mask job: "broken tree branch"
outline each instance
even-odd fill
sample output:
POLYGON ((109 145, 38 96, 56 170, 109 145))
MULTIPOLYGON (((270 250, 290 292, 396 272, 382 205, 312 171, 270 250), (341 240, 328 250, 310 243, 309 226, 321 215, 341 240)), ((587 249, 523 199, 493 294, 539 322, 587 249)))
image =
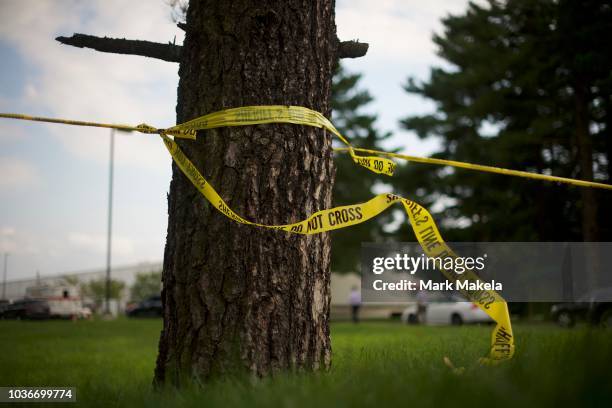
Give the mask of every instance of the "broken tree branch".
MULTIPOLYGON (((130 55, 136 55, 159 59, 170 62, 180 62, 182 50, 182 46, 170 43, 164 44, 154 42, 138 40, 119 39, 115 38, 100 37, 76 33, 69 37, 58 36, 56 40, 64 44, 82 48, 84 47, 94 49, 98 51, 110 53, 130 55)), ((364 56, 367 52, 369 45, 355 41, 339 41, 338 54, 338 58, 356 58, 364 56)), ((179 28, 185 29, 184 23, 178 23, 179 28)))
POLYGON ((343 41, 339 42, 338 53, 338 58, 356 58, 364 56, 367 52, 369 44, 365 43, 361 43, 357 41, 343 41))
MULTIPOLYGON (((338 58, 356 58, 364 56, 366 54, 369 47, 369 44, 356 41, 341 41, 337 38, 338 44, 338 58)), ((185 32, 187 29, 187 24, 183 22, 178 22, 177 27, 185 32)))
POLYGON ((110 53, 132 55, 136 55, 159 59, 170 62, 180 62, 181 57, 182 47, 171 43, 165 44, 147 41, 122 39, 100 37, 76 33, 71 37, 57 37, 56 40, 64 44, 82 48, 84 47, 94 49, 98 51, 110 53))

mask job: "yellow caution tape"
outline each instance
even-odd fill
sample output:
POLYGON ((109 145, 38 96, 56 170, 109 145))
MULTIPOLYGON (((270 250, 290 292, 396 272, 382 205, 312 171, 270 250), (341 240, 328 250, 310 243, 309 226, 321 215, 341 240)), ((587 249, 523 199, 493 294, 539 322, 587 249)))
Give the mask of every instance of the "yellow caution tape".
POLYGON ((172 131, 168 129, 158 129, 146 124, 142 124, 135 126, 119 124, 112 124, 92 122, 52 118, 9 113, 0 113, 0 118, 5 118, 22 120, 64 124, 78 126, 94 127, 115 129, 123 131, 135 131, 147 134, 169 134, 177 137, 195 140, 196 138, 196 132, 183 130, 183 131, 176 130, 172 131))
MULTIPOLYGON (((162 134, 163 141, 178 166, 191 182, 212 205, 225 216, 239 223, 300 234, 315 234, 356 225, 375 217, 392 205, 401 202, 410 220, 410 224, 423 250, 428 257, 439 258, 458 257, 443 240, 430 213, 417 203, 394 194, 380 194, 364 203, 336 207, 316 212, 304 220, 295 223, 282 225, 266 225, 246 220, 232 210, 184 154, 175 141, 162 134)), ((463 289, 461 293, 492 318, 497 324, 493 332, 489 356, 479 360, 484 364, 492 364, 511 358, 514 353, 514 342, 510 320, 506 302, 499 294, 491 290, 472 291, 463 289)), ((441 268, 441 271, 449 281, 466 280, 477 283, 480 279, 472 270, 458 275, 454 270, 441 268)))
POLYGON ((177 132, 187 132, 222 127, 239 126, 274 123, 286 123, 312 126, 326 129, 337 137, 347 146, 347 150, 354 162, 376 173, 392 176, 396 167, 395 163, 391 160, 373 156, 357 156, 352 146, 341 134, 327 118, 320 113, 304 107, 279 105, 267 105, 265 106, 250 106, 228 109, 208 114, 168 129, 166 133, 177 132))
MULTIPOLYGON (((379 174, 392 175, 395 169, 395 163, 388 159, 372 156, 357 156, 354 151, 371 153, 418 162, 452 166, 480 171, 559 182, 589 187, 612 189, 612 186, 606 184, 538 174, 440 159, 418 157, 365 149, 355 149, 322 114, 303 107, 280 106, 253 106, 228 109, 206 115, 168 129, 158 129, 145 124, 135 126, 107 124, 28 116, 17 114, 0 114, 0 117, 84 126, 102 127, 160 135, 166 147, 181 170, 208 201, 225 216, 239 223, 300 234, 315 234, 356 225, 374 217, 392 205, 399 202, 403 205, 417 239, 426 255, 433 258, 458 257, 443 240, 430 213, 417 203, 394 194, 380 194, 364 203, 342 206, 316 212, 306 219, 295 223, 282 225, 266 225, 246 220, 234 212, 201 174, 169 135, 181 138, 195 139, 198 130, 229 126, 239 126, 272 123, 288 123, 312 126, 326 129, 338 137, 348 147, 334 150, 348 151, 354 162, 379 174)), ((515 348, 511 324, 506 301, 494 290, 461 290, 462 294, 497 322, 492 334, 489 356, 480 359, 481 364, 492 364, 512 358, 515 348)), ((481 279, 471 270, 460 274, 442 267, 441 271, 449 281, 465 280, 477 282, 481 279)), ((459 372, 449 360, 445 357, 445 364, 459 372)))
MULTIPOLYGON (((547 175, 529 172, 476 164, 457 161, 427 157, 422 157, 361 148, 353 148, 354 151, 377 154, 390 157, 398 158, 413 162, 454 167, 477 171, 504 175, 518 177, 561 183, 579 186, 612 190, 612 185, 603 183, 563 177, 547 175)), ((334 151, 346 151, 346 148, 335 148, 334 151)))
POLYGON ((273 123, 293 123, 325 128, 338 137, 348 147, 344 148, 334 148, 334 151, 347 151, 355 162, 379 174, 392 175, 396 167, 392 161, 384 158, 372 156, 356 156, 355 152, 371 153, 378 155, 399 158, 413 162, 448 166, 483 172, 555 182, 579 186, 612 190, 612 185, 603 183, 548 175, 457 161, 425 157, 414 156, 362 148, 354 148, 322 114, 304 107, 282 106, 255 106, 229 109, 212 113, 168 129, 158 129, 146 124, 136 126, 79 121, 44 117, 31 116, 20 114, 0 113, 0 118, 6 118, 93 127, 110 128, 127 131, 136 131, 148 134, 163 134, 195 140, 197 131, 225 126, 234 126, 273 123), (255 112, 266 112, 259 116, 255 112), (274 118, 274 110, 278 116, 274 118))

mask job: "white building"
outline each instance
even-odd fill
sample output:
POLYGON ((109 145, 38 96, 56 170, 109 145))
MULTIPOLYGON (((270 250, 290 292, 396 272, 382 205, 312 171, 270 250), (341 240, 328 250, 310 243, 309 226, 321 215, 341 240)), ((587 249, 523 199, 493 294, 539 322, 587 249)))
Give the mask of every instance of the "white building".
MULTIPOLYGON (((66 281, 74 278, 78 279, 78 283, 86 283, 95 280, 105 279, 106 275, 106 269, 100 269, 84 271, 70 272, 56 275, 35 277, 27 279, 7 281, 6 286, 6 298, 13 301, 25 297, 29 287, 46 286, 55 287, 65 285, 66 281)), ((111 273, 112 279, 124 282, 126 286, 121 300, 124 304, 128 299, 129 293, 129 289, 133 284, 138 273, 143 273, 158 272, 162 270, 162 265, 160 261, 153 263, 140 263, 136 265, 112 268, 111 273)))
MULTIPOLYGON (((90 281, 104 279, 106 275, 106 268, 93 270, 72 272, 50 276, 9 281, 6 284, 6 298, 12 301, 25 297, 29 288, 42 286, 57 287, 66 284, 66 281, 75 278, 81 283, 86 283, 90 281)), ((331 284, 331 318, 335 320, 350 319, 349 295, 352 287, 361 287, 361 277, 356 274, 344 274, 332 273, 331 284)), ((158 272, 162 270, 162 262, 155 262, 151 263, 140 263, 135 265, 112 268, 111 273, 112 279, 122 281, 126 285, 119 303, 110 306, 117 312, 124 310, 125 304, 129 299, 130 288, 135 281, 137 274, 142 273, 158 272)), ((363 304, 361 312, 361 318, 388 318, 393 314, 401 313, 405 306, 390 304, 363 304)))

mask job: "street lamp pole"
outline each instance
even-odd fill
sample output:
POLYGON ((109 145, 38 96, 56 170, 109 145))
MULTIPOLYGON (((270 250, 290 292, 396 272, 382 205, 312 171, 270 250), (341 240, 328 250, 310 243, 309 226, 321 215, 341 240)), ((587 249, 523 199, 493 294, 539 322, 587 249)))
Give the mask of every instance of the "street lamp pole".
POLYGON ((7 261, 9 254, 6 252, 5 251, 4 258, 4 265, 3 282, 2 299, 6 299, 6 295, 7 273, 7 261))
POLYGON ((115 130, 111 128, 110 143, 110 153, 109 176, 108 210, 107 239, 106 273, 105 300, 105 314, 110 316, 111 281, 111 254, 112 232, 112 213, 113 191, 113 181, 114 159, 114 146, 115 130))

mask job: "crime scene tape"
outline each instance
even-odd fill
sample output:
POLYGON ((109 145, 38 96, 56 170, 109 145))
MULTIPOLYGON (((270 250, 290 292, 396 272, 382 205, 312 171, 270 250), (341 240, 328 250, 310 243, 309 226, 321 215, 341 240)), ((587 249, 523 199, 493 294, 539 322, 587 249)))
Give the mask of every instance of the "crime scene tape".
MULTIPOLYGON (((152 134, 159 134, 177 166, 208 201, 220 212, 233 221, 248 225, 300 234, 315 234, 356 225, 374 217, 392 205, 399 202, 403 205, 417 239, 426 255, 435 258, 458 257, 443 240, 430 213, 417 203, 394 194, 380 194, 364 203, 341 206, 316 212, 304 220, 295 223, 282 225, 266 225, 246 220, 234 212, 201 174, 169 135, 180 138, 195 139, 199 130, 230 126, 240 126, 273 123, 291 123, 324 128, 339 138, 348 147, 334 150, 348 152, 355 163, 379 174, 392 175, 396 166, 391 160, 374 156, 357 156, 354 151, 390 156, 417 162, 454 166, 473 170, 553 181, 588 187, 612 189, 610 185, 573 179, 557 177, 500 168, 446 160, 418 157, 365 149, 355 149, 321 113, 302 107, 277 105, 279 106, 253 106, 234 108, 211 113, 167 129, 158 129, 145 124, 136 126, 108 124, 0 113, 0 117, 25 120, 109 128, 152 134)), ((513 357, 515 349, 514 340, 507 304, 499 294, 492 290, 461 290, 462 294, 475 304, 496 322, 491 339, 491 346, 488 356, 479 360, 482 365, 495 364, 513 357)), ((463 280, 477 282, 481 279, 471 270, 460 274, 442 267, 441 271, 447 279, 452 281, 463 280)), ((456 372, 461 372, 446 357, 444 362, 456 372)))
POLYGON ((352 146, 327 118, 320 113, 307 108, 296 106, 272 105, 264 106, 250 106, 228 109, 211 113, 181 124, 169 128, 167 132, 174 132, 178 133, 223 127, 251 125, 273 123, 290 123, 317 127, 326 129, 336 136, 347 147, 345 148, 355 163, 377 173, 392 176, 396 167, 395 163, 391 160, 379 157, 369 156, 357 156, 352 146))
MULTIPOLYGON (((411 162, 447 166, 483 172, 519 177, 569 184, 584 187, 598 188, 612 190, 612 185, 603 183, 541 174, 490 166, 436 158, 415 156, 369 149, 359 148, 353 148, 353 151, 377 154, 406 160, 411 162)), ((334 151, 346 151, 346 148, 335 148, 334 151)))
MULTIPOLYGON (((364 203, 340 206, 316 212, 306 219, 295 223, 282 225, 266 225, 246 220, 234 212, 225 202, 185 155, 175 141, 162 134, 165 145, 178 167, 207 200, 225 216, 239 223, 300 234, 316 234, 360 224, 378 215, 395 203, 401 202, 410 220, 410 224, 423 250, 428 257, 439 258, 458 257, 445 243, 430 213, 424 208, 415 202, 394 194, 380 194, 364 203)), ((514 353, 514 339, 506 302, 497 292, 490 290, 474 291, 462 290, 461 294, 474 303, 494 320, 497 324, 493 332, 489 356, 479 360, 483 364, 491 364, 511 358, 514 353)), ((479 278, 472 270, 459 275, 451 270, 442 268, 441 271, 448 280, 455 281, 461 279, 477 282, 479 278)))
MULTIPOLYGON (((266 225, 246 220, 237 214, 230 208, 185 155, 175 141, 162 134, 163 141, 175 162, 192 183, 211 204, 225 216, 239 223, 300 234, 315 234, 347 227, 364 222, 376 216, 394 204, 400 202, 403 206, 409 218, 411 226, 423 250, 428 257, 455 258, 458 257, 444 242, 430 213, 417 203, 394 194, 380 194, 364 203, 336 207, 315 212, 306 219, 295 223, 282 225, 266 225)), ((474 291, 462 290, 462 295, 475 304, 496 322, 493 332, 489 356, 480 359, 481 364, 493 364, 511 358, 514 353, 514 340, 506 301, 493 290, 474 291)), ((478 282, 480 278, 471 270, 459 275, 450 269, 440 268, 441 271, 449 281, 455 281, 459 279, 478 282)))
POLYGON ((197 130, 201 130, 222 127, 275 123, 285 123, 298 124, 324 128, 336 136, 347 147, 346 149, 354 162, 376 173, 392 176, 397 165, 391 160, 379 157, 356 155, 352 146, 341 134, 325 116, 318 112, 299 106, 269 105, 265 106, 251 106, 228 109, 211 113, 167 129, 158 129, 146 124, 135 126, 116 124, 109 124, 41 117, 18 114, 0 113, 0 117, 6 118, 81 126, 112 128, 127 131, 136 131, 149 134, 163 134, 195 140, 197 130))

